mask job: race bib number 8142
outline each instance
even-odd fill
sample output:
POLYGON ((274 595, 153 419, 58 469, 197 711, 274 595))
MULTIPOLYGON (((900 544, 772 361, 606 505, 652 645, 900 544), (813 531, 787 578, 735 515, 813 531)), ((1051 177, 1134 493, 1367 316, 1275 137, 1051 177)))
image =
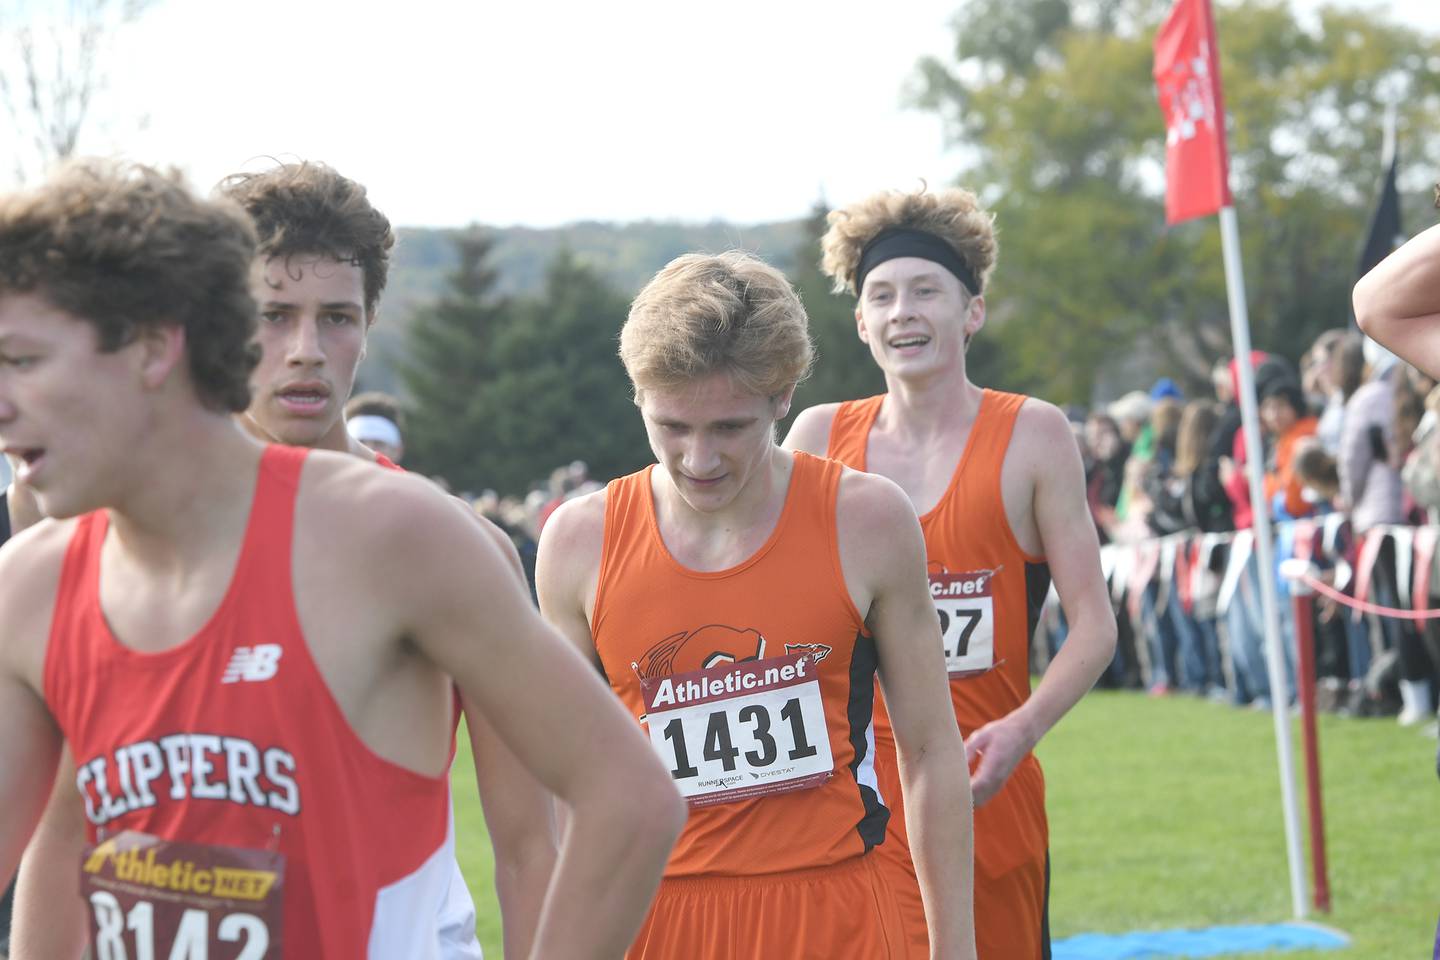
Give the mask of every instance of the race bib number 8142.
POLYGON ((704 670, 641 681, 650 741, 669 769, 682 794, 696 807, 819 786, 833 774, 833 763, 814 656, 808 653, 755 661, 724 664, 704 670))
POLYGON ((90 916, 92 955, 96 960, 280 960, 280 930, 284 859, 279 853, 167 841, 138 832, 124 832, 88 850, 81 869, 81 888, 90 916))

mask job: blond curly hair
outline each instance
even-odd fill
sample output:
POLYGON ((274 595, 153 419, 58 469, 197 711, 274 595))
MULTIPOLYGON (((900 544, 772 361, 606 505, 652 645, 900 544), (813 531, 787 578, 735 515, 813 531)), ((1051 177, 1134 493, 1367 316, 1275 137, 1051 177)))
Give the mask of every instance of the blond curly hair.
POLYGON ((860 295, 855 286, 855 274, 866 245, 884 230, 895 228, 913 229, 929 233, 947 242, 975 276, 980 286, 973 294, 983 293, 996 262, 998 251, 992 214, 982 209, 975 194, 958 187, 932 192, 923 187, 916 192, 882 191, 827 215, 829 228, 822 240, 821 269, 834 280, 833 292, 860 295))

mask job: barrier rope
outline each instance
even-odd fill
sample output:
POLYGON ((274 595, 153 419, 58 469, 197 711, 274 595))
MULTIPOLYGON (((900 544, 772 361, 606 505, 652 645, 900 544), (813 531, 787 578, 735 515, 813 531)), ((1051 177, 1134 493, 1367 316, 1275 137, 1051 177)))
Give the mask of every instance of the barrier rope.
POLYGON ((1414 610, 1386 607, 1358 600, 1339 591, 1310 575, 1300 577, 1302 582, 1320 594, 1350 608, 1377 615, 1417 621, 1440 618, 1440 609, 1414 610))

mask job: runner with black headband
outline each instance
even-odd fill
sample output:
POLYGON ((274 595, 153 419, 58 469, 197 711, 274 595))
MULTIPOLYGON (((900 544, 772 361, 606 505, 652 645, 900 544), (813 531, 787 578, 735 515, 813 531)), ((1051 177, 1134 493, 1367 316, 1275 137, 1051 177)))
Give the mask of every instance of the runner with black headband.
MULTIPOLYGON (((966 740, 975 805, 975 911, 978 954, 990 960, 1048 957, 1048 839, 1042 773, 1032 751, 1041 738, 1091 686, 1112 656, 1116 629, 1100 569, 1097 538, 1086 507, 1081 460, 1065 417, 1056 407, 1037 399, 980 388, 966 377, 966 347, 985 322, 984 286, 997 258, 992 218, 966 190, 879 194, 830 215, 821 264, 840 290, 857 295, 857 332, 886 376, 887 393, 866 399, 813 407, 798 415, 785 446, 834 458, 892 479, 909 494, 925 534, 931 596, 940 620, 954 711, 966 740), (1028 659, 1029 641, 1052 575, 1071 628, 1067 641, 1032 694, 1028 659)), ((910 860, 905 816, 892 816, 888 835, 877 851, 901 899, 912 957, 928 957, 925 919, 910 860)), ((885 709, 876 704, 876 767, 884 802, 900 807, 899 775, 885 709)))

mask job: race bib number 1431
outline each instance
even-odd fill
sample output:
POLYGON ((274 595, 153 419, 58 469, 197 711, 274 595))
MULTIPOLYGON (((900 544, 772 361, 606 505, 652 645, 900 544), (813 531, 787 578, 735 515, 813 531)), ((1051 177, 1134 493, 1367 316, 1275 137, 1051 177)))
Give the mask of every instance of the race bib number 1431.
POLYGON ((650 739, 683 794, 694 806, 702 806, 819 786, 833 774, 833 763, 814 656, 808 653, 739 663, 727 663, 704 670, 641 681, 650 739))
POLYGON ((81 889, 89 910, 92 956, 97 960, 279 960, 281 953, 281 902, 285 858, 279 853, 168 841, 128 830, 88 850, 81 868, 81 889))

